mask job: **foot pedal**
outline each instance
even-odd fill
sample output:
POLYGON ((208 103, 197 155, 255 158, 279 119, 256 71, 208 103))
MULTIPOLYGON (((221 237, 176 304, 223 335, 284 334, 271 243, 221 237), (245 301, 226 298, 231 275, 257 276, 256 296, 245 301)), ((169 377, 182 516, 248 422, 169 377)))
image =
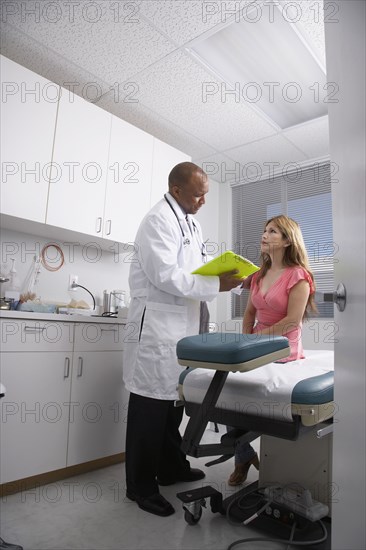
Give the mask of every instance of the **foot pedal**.
POLYGON ((234 456, 234 453, 230 453, 232 454, 227 454, 223 455, 217 459, 213 460, 206 463, 205 464, 206 467, 210 467, 210 466, 225 462, 226 461, 230 459, 234 456))
POLYGON ((222 494, 211 486, 207 486, 196 489, 182 492, 176 494, 176 497, 182 501, 184 505, 188 505, 196 501, 200 501, 206 498, 210 498, 211 509, 213 513, 220 512, 221 514, 222 508, 222 494))

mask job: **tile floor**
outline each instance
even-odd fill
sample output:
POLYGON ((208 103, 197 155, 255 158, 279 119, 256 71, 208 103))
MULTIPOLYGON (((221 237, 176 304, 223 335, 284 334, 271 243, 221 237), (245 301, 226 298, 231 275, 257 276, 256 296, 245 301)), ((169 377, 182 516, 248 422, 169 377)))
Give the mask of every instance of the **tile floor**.
MULTIPOLYGON (((176 498, 176 493, 192 487, 198 487, 203 481, 190 484, 183 483, 161 488, 161 492, 175 507, 176 513, 170 517, 164 518, 145 513, 125 497, 124 464, 95 471, 4 498, 1 503, 1 535, 4 540, 22 545, 25 550, 195 550, 224 550, 235 540, 250 537, 274 537, 270 534, 247 527, 232 525, 221 514, 213 514, 208 503, 198 524, 191 526, 186 523, 180 501, 176 498)), ((233 460, 207 468, 204 465, 208 458, 190 459, 191 466, 203 468, 206 473, 205 484, 211 485, 223 493, 225 499, 236 491, 225 483, 233 467, 233 460)), ((239 547, 244 549, 257 550, 287 548, 283 543, 253 541, 239 547)), ((205 442, 212 442, 217 436, 211 429, 205 432, 205 442)), ((250 468, 247 484, 256 480, 257 470, 250 468)), ((253 445, 258 449, 258 439, 253 445)))

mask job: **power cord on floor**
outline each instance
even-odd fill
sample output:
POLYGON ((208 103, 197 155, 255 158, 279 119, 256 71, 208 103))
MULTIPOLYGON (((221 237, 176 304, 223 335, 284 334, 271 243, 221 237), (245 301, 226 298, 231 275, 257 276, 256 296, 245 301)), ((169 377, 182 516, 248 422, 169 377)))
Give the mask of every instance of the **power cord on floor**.
MULTIPOLYGON (((272 500, 267 500, 259 489, 254 489, 243 496, 236 502, 234 498, 228 506, 226 512, 226 517, 229 523, 236 526, 241 525, 247 525, 265 511, 267 507, 271 504, 272 500), (243 521, 233 521, 230 516, 230 511, 234 504, 236 504, 240 510, 246 510, 253 509, 253 506, 261 505, 264 500, 266 502, 252 515, 243 521), (252 495, 257 497, 255 501, 245 505, 242 502, 252 495)), ((263 542, 280 543, 287 545, 285 550, 290 550, 291 546, 309 546, 319 544, 327 540, 328 534, 326 527, 322 521, 318 520, 316 523, 322 528, 322 537, 316 540, 306 541, 295 541, 294 539, 297 522, 293 523, 289 539, 275 539, 262 537, 260 538, 251 538, 239 539, 230 544, 226 549, 229 550, 240 544, 245 544, 251 542, 263 542)))
POLYGON ((309 541, 294 541, 294 534, 295 530, 293 528, 293 532, 291 532, 290 539, 281 539, 263 538, 265 537, 257 538, 251 538, 239 539, 230 544, 227 548, 227 550, 230 550, 239 544, 243 544, 251 542, 262 542, 281 543, 287 545, 287 550, 289 550, 291 546, 310 546, 319 544, 326 541, 328 534, 326 527, 322 521, 320 519, 315 523, 319 524, 322 529, 323 533, 322 537, 318 539, 309 541))

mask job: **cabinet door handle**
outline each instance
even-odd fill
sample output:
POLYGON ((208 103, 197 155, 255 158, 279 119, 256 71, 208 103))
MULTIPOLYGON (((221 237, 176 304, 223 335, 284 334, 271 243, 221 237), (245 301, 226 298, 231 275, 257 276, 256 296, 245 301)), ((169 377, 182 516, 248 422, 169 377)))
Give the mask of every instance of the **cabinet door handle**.
POLYGON ((64 370, 64 379, 68 378, 70 373, 70 358, 66 357, 65 359, 64 370))
POLYGON ((44 331, 46 327, 37 326, 37 325, 35 326, 25 326, 24 328, 24 332, 40 332, 44 331))
POLYGON ((106 234, 109 235, 111 234, 111 219, 109 219, 108 221, 107 219, 106 226, 106 234))
POLYGON ((100 217, 98 217, 96 223, 96 233, 100 233, 102 228, 102 218, 100 217))
POLYGON ((84 358, 80 357, 78 359, 78 364, 77 377, 81 377, 82 376, 83 368, 83 359, 84 358))

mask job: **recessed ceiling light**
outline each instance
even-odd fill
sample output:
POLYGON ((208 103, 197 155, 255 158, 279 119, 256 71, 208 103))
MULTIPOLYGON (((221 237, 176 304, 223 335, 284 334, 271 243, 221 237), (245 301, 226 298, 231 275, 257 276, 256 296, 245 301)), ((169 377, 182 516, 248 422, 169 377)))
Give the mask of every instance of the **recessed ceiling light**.
POLYGON ((220 28, 217 32, 209 34, 206 38, 193 41, 188 49, 208 70, 222 81, 220 86, 216 83, 203 83, 203 101, 207 102, 219 93, 221 101, 228 101, 244 102, 263 114, 266 119, 283 129, 323 116, 327 114, 327 105, 325 101, 327 93, 326 75, 311 49, 297 30, 295 25, 285 18, 278 6, 273 4, 274 9, 270 11, 262 10, 261 16, 254 19, 235 17, 230 24, 220 28))

